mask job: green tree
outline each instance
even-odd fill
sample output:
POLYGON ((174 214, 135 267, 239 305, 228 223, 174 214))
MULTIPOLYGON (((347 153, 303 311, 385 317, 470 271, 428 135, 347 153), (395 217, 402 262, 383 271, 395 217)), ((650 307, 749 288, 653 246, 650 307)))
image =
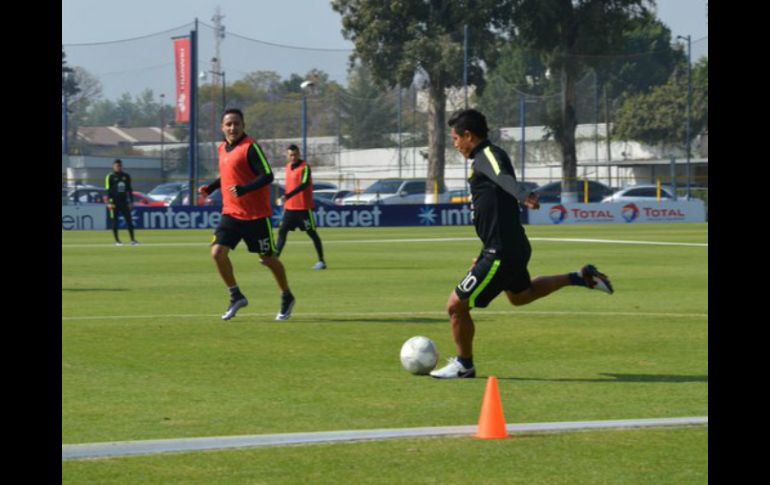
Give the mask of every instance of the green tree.
POLYGON ((686 64, 686 57, 683 51, 673 47, 671 30, 650 12, 644 12, 640 17, 630 19, 628 29, 622 33, 622 49, 615 53, 610 53, 605 59, 600 58, 596 69, 601 83, 607 85, 609 98, 615 98, 648 92, 655 87, 665 84, 676 68, 686 64))
MULTIPOLYGON (((478 107, 485 115, 491 127, 521 126, 520 105, 522 96, 539 99, 559 86, 548 75, 547 67, 538 53, 514 43, 509 43, 501 51, 500 58, 496 67, 490 71, 484 92, 478 99, 478 107)), ((534 106, 527 106, 527 125, 538 125, 545 124, 544 103, 539 103, 534 106)), ((491 136, 496 137, 495 130, 491 136)))
POLYGON ((92 105, 100 99, 102 95, 102 87, 100 81, 83 68, 77 66, 72 69, 72 78, 74 82, 78 87, 78 90, 68 97, 68 124, 69 140, 72 140, 73 151, 77 153, 84 153, 85 146, 83 142, 77 138, 77 133, 79 128, 86 125, 86 121, 88 117, 88 111, 92 105))
POLYGON ((74 74, 74 70, 66 64, 66 54, 62 45, 62 95, 69 97, 76 94, 81 90, 78 86, 77 80, 74 74))
POLYGON ((613 50, 614 46, 622 45, 623 33, 629 30, 633 20, 646 14, 648 5, 655 4, 650 0, 511 0, 512 14, 510 33, 513 41, 538 51, 552 74, 560 82, 561 94, 559 120, 549 122, 549 127, 562 150, 562 197, 564 201, 575 201, 577 196, 576 182, 577 176, 577 161, 575 143, 575 132, 578 120, 577 113, 576 81, 590 69, 595 69, 602 56, 613 50))
MULTIPOLYGON (((687 93, 688 87, 685 65, 684 68, 676 70, 666 84, 655 88, 648 92, 627 98, 618 111, 614 127, 613 136, 623 140, 632 140, 664 148, 686 146, 686 127, 687 93)), ((695 64, 692 75, 693 83, 691 128, 691 138, 708 128, 708 59, 704 58, 695 64)))
POLYGON ((445 1, 434 0, 426 1, 393 0, 389 2, 374 0, 332 0, 332 7, 342 15, 343 35, 354 42, 355 50, 352 60, 359 59, 370 68, 374 81, 383 87, 409 86, 418 72, 424 75, 429 97, 429 112, 428 135, 429 144, 427 193, 431 193, 435 183, 444 188, 445 149, 447 137, 446 114, 446 89, 463 85, 464 39, 463 25, 469 26, 469 84, 474 84, 479 94, 484 89, 484 68, 494 66, 497 56, 499 35, 510 13, 509 1, 485 0, 445 1))
POLYGON ((352 148, 368 148, 385 147, 392 143, 387 140, 387 134, 396 129, 395 123, 396 117, 392 104, 388 101, 381 91, 373 82, 368 68, 363 65, 357 65, 350 71, 349 80, 349 88, 341 93, 340 102, 342 114, 342 127, 345 135, 342 139, 342 144, 352 148))

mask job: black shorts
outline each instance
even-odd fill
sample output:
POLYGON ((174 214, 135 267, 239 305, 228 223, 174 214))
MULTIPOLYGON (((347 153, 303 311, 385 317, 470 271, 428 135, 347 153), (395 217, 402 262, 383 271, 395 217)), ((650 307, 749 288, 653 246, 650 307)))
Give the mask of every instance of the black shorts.
POLYGON ((298 228, 302 231, 316 230, 316 226, 314 216, 312 210, 285 210, 280 225, 281 230, 292 231, 298 228))
POLYGON ((219 244, 230 248, 234 250, 242 238, 245 242, 250 252, 268 256, 275 252, 275 244, 273 236, 272 225, 269 217, 253 220, 240 220, 227 215, 222 215, 219 225, 215 231, 214 240, 212 244, 219 244))
POLYGON ((501 291, 510 291, 514 293, 518 293, 525 290, 531 286, 531 281, 527 266, 531 252, 530 248, 527 248, 515 258, 508 258, 502 259, 498 256, 485 252, 481 253, 475 265, 455 289, 455 293, 462 300, 469 300, 469 307, 485 308, 501 291))

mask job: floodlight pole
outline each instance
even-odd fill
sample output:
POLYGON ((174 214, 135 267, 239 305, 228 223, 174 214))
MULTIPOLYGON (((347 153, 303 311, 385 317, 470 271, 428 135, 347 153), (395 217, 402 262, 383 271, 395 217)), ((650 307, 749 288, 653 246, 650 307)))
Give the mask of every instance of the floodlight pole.
POLYGON ((526 102, 524 94, 520 94, 520 115, 521 137, 520 151, 521 161, 521 181, 524 182, 525 180, 526 154, 525 127, 526 129, 526 102))
POLYGON ((190 205, 196 205, 196 173, 197 151, 197 100, 198 64, 197 59, 198 49, 197 40, 198 20, 196 17, 194 29, 190 33, 191 57, 190 76, 190 120, 189 125, 190 129, 189 170, 189 191, 190 205))
POLYGON ((68 98, 66 92, 62 96, 62 114, 63 136, 63 151, 65 155, 68 154, 68 98))
POLYGON ((692 84, 691 61, 691 35, 685 36, 677 36, 677 39, 682 39, 687 41, 687 55, 688 63, 687 67, 688 83, 687 111, 686 134, 686 172, 687 194, 687 199, 691 199, 691 174, 690 170, 691 154, 691 117, 692 95, 692 84))
POLYGON ((307 158, 307 96, 303 89, 302 106, 302 157, 307 158))
MULTIPOLYGON (((464 108, 468 110, 468 26, 466 23, 464 26, 464 52, 463 73, 464 95, 464 108)), ((464 179, 466 190, 468 192, 468 162, 467 157, 464 162, 464 179)))

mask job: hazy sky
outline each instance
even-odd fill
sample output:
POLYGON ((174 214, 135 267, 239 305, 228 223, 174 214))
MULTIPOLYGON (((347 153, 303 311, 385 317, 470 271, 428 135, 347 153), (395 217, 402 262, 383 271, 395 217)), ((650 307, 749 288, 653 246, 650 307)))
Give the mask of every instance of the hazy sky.
MULTIPOLYGON (((201 23, 211 25, 216 6, 220 6, 227 35, 222 42, 221 56, 228 83, 253 70, 273 70, 285 77, 292 73, 304 74, 314 66, 322 69, 338 82, 345 83, 348 51, 353 45, 342 37, 340 15, 333 11, 328 0, 133 0, 129 2, 113 0, 62 0, 62 38, 69 66, 82 66, 101 80, 105 99, 114 99, 129 90, 133 95, 149 85, 156 93, 165 92, 168 97, 173 91, 173 53, 170 36, 188 33, 190 26, 174 31, 169 30, 191 23, 197 17, 201 23), (302 50, 267 46, 244 38, 279 44, 331 50, 302 50)), ((672 30, 673 36, 691 34, 693 41, 707 36, 706 0, 657 0, 658 17, 672 30)), ((210 69, 209 59, 214 57, 214 38, 212 29, 202 26, 200 33, 200 71, 210 69)), ((707 41, 692 45, 694 58, 707 47, 707 41)))

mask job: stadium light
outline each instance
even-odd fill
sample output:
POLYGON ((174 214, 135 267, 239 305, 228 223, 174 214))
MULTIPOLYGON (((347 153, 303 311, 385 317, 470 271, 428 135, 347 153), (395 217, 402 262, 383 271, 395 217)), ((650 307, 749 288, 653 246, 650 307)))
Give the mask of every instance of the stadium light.
POLYGON ((306 80, 301 83, 300 87, 303 91, 302 104, 302 156, 307 159, 307 94, 316 84, 311 80, 306 80))
POLYGON ((218 71, 209 70, 205 71, 201 71, 199 74, 199 79, 202 81, 206 81, 208 76, 206 74, 210 73, 221 77, 222 81, 222 100, 223 112, 226 108, 226 76, 225 71, 218 71))

